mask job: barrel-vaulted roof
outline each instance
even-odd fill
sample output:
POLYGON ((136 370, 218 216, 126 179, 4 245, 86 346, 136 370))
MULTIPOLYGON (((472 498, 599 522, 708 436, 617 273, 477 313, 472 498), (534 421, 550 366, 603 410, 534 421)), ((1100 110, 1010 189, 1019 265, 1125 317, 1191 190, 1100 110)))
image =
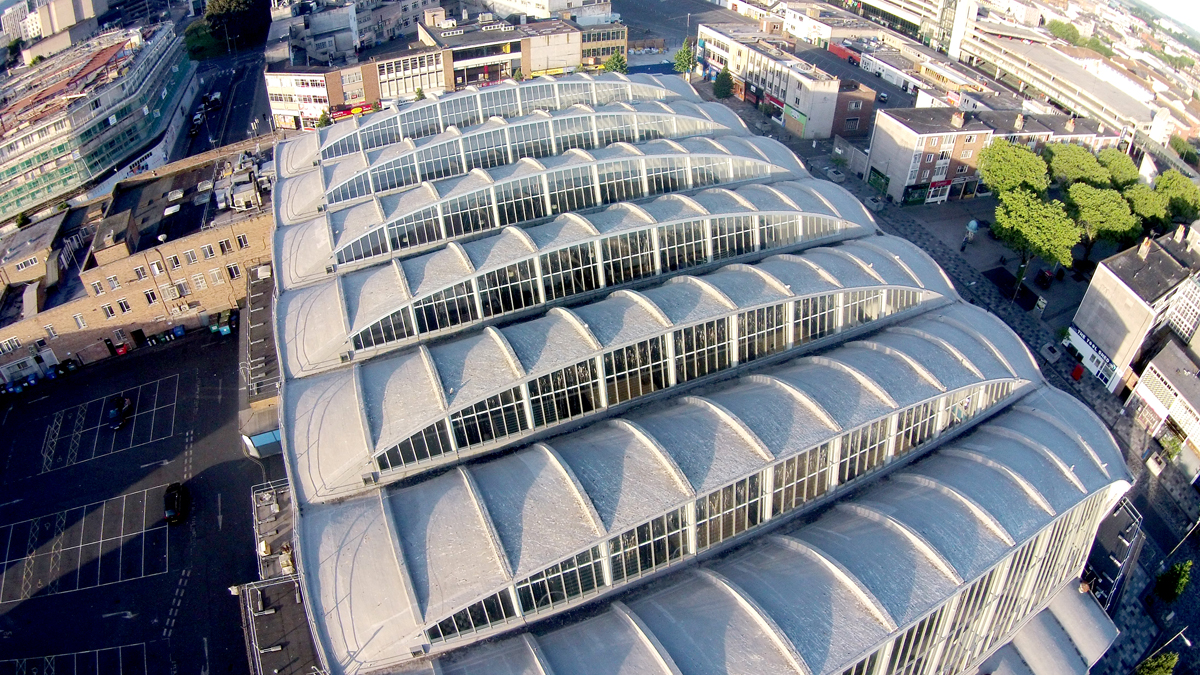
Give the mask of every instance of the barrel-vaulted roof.
MULTIPOLYGON (((784 527, 720 558, 628 594, 597 616, 534 626, 533 633, 467 648, 436 660, 442 673, 536 673, 539 658, 561 673, 679 673, 749 672, 814 673, 838 672, 945 601, 1084 498, 1128 479, 1119 451, 1096 417, 1075 399, 1038 381, 1017 392, 1018 403, 840 502, 812 522, 784 527)), ((767 396, 788 407, 813 440, 841 433, 815 407, 781 386, 771 395, 760 390, 771 380, 825 386, 822 374, 791 365, 771 375, 749 377, 709 395, 689 397, 406 487, 384 489, 382 496, 312 507, 320 516, 304 524, 302 558, 336 549, 343 536, 331 526, 352 512, 377 530, 366 539, 398 542, 394 569, 359 562, 353 551, 321 559, 322 576, 308 584, 322 646, 337 672, 356 672, 406 660, 396 645, 421 646, 424 625, 442 619, 463 606, 696 497, 707 490, 784 458, 787 449, 769 442, 772 410, 753 418, 741 415, 767 396), (372 607, 388 603, 394 608, 388 619, 372 621, 372 607), (746 403, 734 413, 726 404, 740 399, 746 403)), ((1003 325, 981 311, 958 304, 949 315, 927 316, 908 323, 914 328, 944 321, 994 335, 1003 325)), ((826 358, 837 364, 852 347, 831 351, 826 358)), ((880 338, 906 334, 901 328, 888 328, 880 338)))
MULTIPOLYGON (((523 229, 508 227, 488 237, 450 246, 435 252, 330 276, 327 281, 283 292, 276 309, 279 340, 285 371, 294 378, 339 367, 348 353, 358 358, 406 347, 433 336, 446 336, 499 318, 512 319, 517 310, 523 315, 549 306, 540 301, 507 313, 487 312, 488 316, 462 315, 457 323, 421 331, 420 327, 364 350, 363 333, 383 334, 379 323, 401 311, 411 325, 414 307, 465 283, 480 291, 489 274, 516 275, 518 269, 534 270, 536 285, 544 285, 554 270, 542 268, 538 259, 568 252, 581 245, 598 246, 610 237, 653 230, 665 231, 677 224, 708 221, 727 216, 760 216, 764 220, 755 226, 767 231, 775 226, 770 219, 780 215, 799 223, 806 217, 829 218, 833 226, 807 229, 812 234, 794 237, 760 237, 761 246, 743 254, 714 261, 698 260, 687 271, 702 272, 720 265, 877 232, 872 221, 862 208, 836 207, 844 191, 829 181, 807 179, 762 185, 753 183, 734 190, 711 188, 692 196, 665 195, 635 207, 622 203, 592 214, 564 214, 545 224, 523 229)), ((853 260, 816 253, 811 258, 845 285, 875 285, 878 281, 853 260)), ((596 288, 565 296, 548 304, 577 303, 617 289, 647 283, 672 272, 665 268, 662 273, 623 284, 609 280, 596 288)), ((785 263, 769 264, 788 285, 792 276, 814 277, 815 271, 785 263)), ((864 249, 869 265, 876 254, 864 249)), ((895 267, 895 260, 880 265, 895 267)))
MULTIPOLYGON (((542 317, 435 344, 374 358, 325 373, 288 381, 283 412, 284 444, 297 494, 305 501, 333 499, 364 489, 361 477, 384 469, 387 455, 388 481, 499 447, 551 427, 554 423, 514 428, 480 445, 473 442, 397 467, 393 451, 465 409, 495 408, 516 388, 539 377, 578 367, 614 350, 660 340, 677 329, 729 318, 753 308, 785 306, 805 298, 859 290, 906 289, 917 296, 912 311, 920 311, 957 297, 938 267, 913 245, 896 237, 879 236, 789 256, 777 256, 755 266, 734 265, 701 277, 684 276, 645 291, 617 291, 606 299, 570 309, 556 308, 542 317), (837 274, 824 268, 834 262, 851 266, 837 274)), ((846 360, 870 368, 896 349, 872 344, 846 355, 846 360)), ((1023 367, 1011 361, 1025 351, 1017 342, 981 359, 981 368, 1000 362, 1007 369, 1023 367)), ((968 352, 991 349, 969 344, 953 354, 955 361, 966 361, 968 352)), ((847 366, 839 377, 851 388, 860 369, 847 366)), ((899 380, 896 395, 905 400, 916 383, 899 380)), ((838 406, 831 400, 830 410, 852 411, 855 406, 838 406)), ((817 397, 849 395, 820 391, 817 397)), ((953 327, 933 327, 945 334, 953 327)))

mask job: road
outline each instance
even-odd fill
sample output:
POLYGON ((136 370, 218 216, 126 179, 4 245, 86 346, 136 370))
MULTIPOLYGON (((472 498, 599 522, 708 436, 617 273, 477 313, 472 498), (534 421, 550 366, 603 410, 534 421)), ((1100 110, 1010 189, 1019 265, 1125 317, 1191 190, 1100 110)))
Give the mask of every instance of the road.
MULTIPOLYGON (((255 119, 259 135, 269 131, 269 108, 265 84, 262 74, 263 53, 248 53, 234 56, 207 60, 200 66, 197 76, 200 82, 200 91, 205 94, 221 92, 224 106, 206 116, 205 123, 198 135, 182 134, 172 153, 172 161, 204 152, 216 147, 244 140, 253 135, 255 119)), ((199 105, 199 99, 187 113, 189 120, 199 105)))
POLYGON ((236 338, 201 333, 163 345, 139 350, 29 389, 21 399, 6 399, 0 411, 0 648, 0 673, 86 672, 102 675, 194 674, 244 672, 247 664, 238 607, 227 587, 257 578, 250 504, 250 487, 271 478, 258 463, 245 458, 236 428, 238 374, 236 338), (191 514, 186 523, 168 525, 163 519, 162 491, 171 482, 185 482, 192 496, 191 514), (136 414, 124 428, 114 433, 101 420, 105 402, 118 392, 134 401, 136 414))
POLYGON ((843 80, 857 80, 878 92, 886 92, 889 96, 889 100, 886 104, 876 101, 876 108, 906 108, 913 107, 915 103, 915 96, 904 92, 898 87, 890 84, 868 72, 836 56, 825 49, 799 40, 794 54, 800 58, 843 80))

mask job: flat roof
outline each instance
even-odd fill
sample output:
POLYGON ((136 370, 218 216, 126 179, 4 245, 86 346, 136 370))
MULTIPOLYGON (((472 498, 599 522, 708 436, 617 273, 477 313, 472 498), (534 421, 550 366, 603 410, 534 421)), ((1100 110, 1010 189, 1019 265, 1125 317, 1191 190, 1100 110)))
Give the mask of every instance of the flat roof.
POLYGON ((520 27, 512 25, 501 19, 482 23, 476 18, 466 22, 459 22, 453 27, 441 28, 429 25, 421 21, 420 25, 438 45, 449 49, 517 41, 527 36, 520 27))
POLYGON ((59 234, 69 212, 65 210, 54 215, 31 224, 0 239, 0 265, 4 265, 21 260, 40 251, 51 247, 59 234))

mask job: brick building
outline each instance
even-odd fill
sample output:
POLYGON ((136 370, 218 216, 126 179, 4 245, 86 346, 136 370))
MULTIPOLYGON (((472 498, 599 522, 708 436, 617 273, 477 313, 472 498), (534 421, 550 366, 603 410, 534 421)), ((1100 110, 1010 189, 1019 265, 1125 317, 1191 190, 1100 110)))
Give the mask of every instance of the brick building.
POLYGON ((210 316, 239 305, 245 298, 247 273, 270 258, 269 156, 256 158, 241 153, 198 161, 194 158, 161 168, 154 175, 119 183, 111 195, 10 233, 0 243, 10 253, 0 259, 0 273, 6 286, 0 301, 0 377, 7 382, 45 373, 50 366, 72 357, 88 363, 138 347, 150 336, 181 325, 191 329, 207 324, 210 316))

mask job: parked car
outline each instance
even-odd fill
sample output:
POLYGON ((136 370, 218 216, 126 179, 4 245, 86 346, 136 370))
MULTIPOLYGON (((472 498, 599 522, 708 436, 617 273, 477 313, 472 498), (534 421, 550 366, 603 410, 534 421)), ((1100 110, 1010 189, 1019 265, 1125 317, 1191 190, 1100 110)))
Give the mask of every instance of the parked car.
POLYGON ((218 110, 223 105, 222 94, 219 92, 215 92, 206 95, 204 99, 205 107, 208 111, 218 110))
POLYGON ((186 520, 190 505, 190 496, 186 487, 180 483, 170 483, 164 493, 164 517, 167 522, 173 524, 181 523, 186 520))
POLYGON ((865 202, 866 206, 871 210, 877 212, 882 210, 886 203, 878 197, 873 196, 866 199, 865 202))
POLYGON ((981 197, 992 196, 993 193, 990 187, 983 183, 978 183, 975 194, 977 197, 981 197))
POLYGON ((885 92, 880 92, 878 95, 878 101, 881 103, 887 103, 889 99, 889 95, 885 92))
POLYGON ((119 430, 127 423, 132 414, 134 406, 132 400, 122 395, 118 395, 110 399, 105 415, 106 420, 111 430, 119 430))
POLYGON ((825 176, 831 181, 837 183, 841 183, 845 181, 845 174, 836 168, 834 167, 828 167, 824 169, 825 176))

